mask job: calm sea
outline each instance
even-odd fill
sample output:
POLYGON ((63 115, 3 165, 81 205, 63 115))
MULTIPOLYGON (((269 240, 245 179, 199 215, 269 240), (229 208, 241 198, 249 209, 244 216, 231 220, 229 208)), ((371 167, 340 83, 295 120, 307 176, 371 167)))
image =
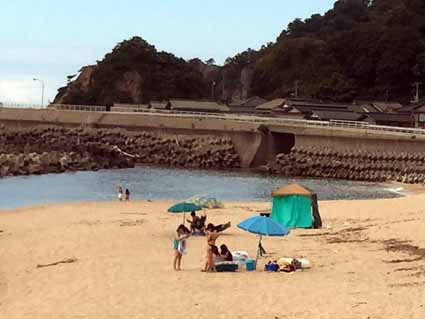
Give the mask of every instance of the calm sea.
POLYGON ((282 185, 294 182, 300 183, 317 192, 320 200, 381 198, 401 196, 395 192, 379 184, 333 180, 317 179, 301 179, 274 177, 245 171, 227 172, 221 172, 198 170, 174 169, 143 166, 130 169, 90 171, 34 176, 23 176, 0 179, 0 208, 14 208, 31 205, 50 203, 82 201, 100 201, 116 199, 116 188, 118 184, 130 189, 133 199, 185 199, 195 195, 199 195, 215 197, 221 200, 238 200, 269 201, 271 190, 282 185))

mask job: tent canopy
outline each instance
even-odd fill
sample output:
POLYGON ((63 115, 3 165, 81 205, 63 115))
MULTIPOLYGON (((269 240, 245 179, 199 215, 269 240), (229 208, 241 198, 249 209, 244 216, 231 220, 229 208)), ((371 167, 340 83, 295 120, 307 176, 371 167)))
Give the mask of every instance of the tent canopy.
POLYGON ((298 184, 289 184, 291 185, 286 185, 272 191, 272 197, 279 196, 298 195, 303 196, 307 196, 311 197, 313 193, 311 191, 304 187, 298 184))
POLYGON ((317 207, 317 196, 305 187, 297 184, 291 184, 277 189, 272 192, 272 207, 271 218, 277 221, 283 225, 290 228, 303 228, 320 227, 321 223, 320 216, 317 207))

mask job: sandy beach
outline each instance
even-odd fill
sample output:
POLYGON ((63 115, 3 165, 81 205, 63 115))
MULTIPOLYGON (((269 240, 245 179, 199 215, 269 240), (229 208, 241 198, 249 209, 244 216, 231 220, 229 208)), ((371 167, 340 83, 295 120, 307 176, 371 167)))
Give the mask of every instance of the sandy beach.
MULTIPOLYGON (((175 272, 172 268, 173 251, 171 242, 176 226, 182 221, 182 215, 165 213, 172 201, 134 201, 129 203, 109 202, 50 205, 0 211, 0 318, 251 318, 425 318, 425 195, 419 194, 397 199, 319 202, 324 228, 317 230, 296 229, 284 238, 265 238, 263 242, 268 254, 260 260, 258 270, 254 272, 220 273, 204 273, 200 271, 205 255, 205 237, 191 237, 188 243, 188 255, 183 258, 183 271, 175 272), (266 273, 261 270, 265 262, 284 256, 304 257, 310 260, 313 268, 293 273, 266 273), (61 261, 66 262, 44 267, 36 267, 61 261)), ((218 239, 218 244, 226 243, 231 250, 244 250, 255 256, 258 238, 235 227, 238 222, 260 210, 269 208, 269 203, 226 202, 224 209, 206 210, 209 221, 216 223, 232 222, 233 226, 218 239)))

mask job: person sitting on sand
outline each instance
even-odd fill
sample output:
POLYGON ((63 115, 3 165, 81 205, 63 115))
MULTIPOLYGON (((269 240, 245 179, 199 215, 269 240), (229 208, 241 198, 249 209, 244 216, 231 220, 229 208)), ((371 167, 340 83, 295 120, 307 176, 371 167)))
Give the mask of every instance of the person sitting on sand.
POLYGON ((207 255, 207 259, 203 270, 201 270, 205 272, 208 271, 215 271, 214 259, 213 248, 215 245, 216 239, 217 239, 219 235, 214 226, 211 222, 207 227, 207 255))
POLYGON ((186 240, 190 235, 190 230, 182 224, 180 225, 179 225, 176 231, 176 236, 174 240, 173 239, 174 256, 174 260, 173 264, 174 270, 179 271, 181 270, 181 262, 182 256, 186 254, 187 250, 186 249, 186 240))
POLYGON ((190 225, 190 229, 192 233, 192 235, 198 232, 202 235, 206 234, 205 233, 205 222, 206 216, 200 216, 202 217, 197 216, 195 212, 191 212, 190 215, 192 218, 192 220, 189 219, 187 220, 190 225))
POLYGON ((214 265, 220 262, 225 261, 223 257, 221 255, 217 246, 216 247, 215 245, 211 247, 211 249, 213 256, 213 261, 214 265))
MULTIPOLYGON (((190 223, 191 227, 192 234, 199 233, 200 235, 204 235, 205 233, 205 224, 207 217, 206 215, 201 216, 197 216, 195 212, 191 212, 191 214, 192 220, 186 220, 190 223)), ((215 231, 217 232, 221 232, 231 227, 231 223, 227 222, 226 224, 221 224, 214 226, 215 231)))
POLYGON ((233 257, 231 253, 225 244, 222 244, 220 247, 220 254, 223 260, 226 261, 233 261, 233 257))

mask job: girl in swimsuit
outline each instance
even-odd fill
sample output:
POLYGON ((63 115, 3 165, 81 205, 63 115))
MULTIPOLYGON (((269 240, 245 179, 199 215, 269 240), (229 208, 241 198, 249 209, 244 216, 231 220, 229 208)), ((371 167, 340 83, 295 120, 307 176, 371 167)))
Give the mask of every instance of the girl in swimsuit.
POLYGON ((179 225, 179 226, 176 231, 176 236, 174 240, 173 239, 174 256, 174 260, 173 264, 174 270, 179 271, 181 270, 181 262, 182 256, 186 254, 186 240, 190 235, 190 230, 186 227, 183 225, 179 225))
POLYGON ((219 235, 214 226, 211 222, 207 227, 207 259, 203 270, 201 270, 205 272, 208 271, 215 271, 213 248, 214 246, 215 248, 215 242, 219 235))

